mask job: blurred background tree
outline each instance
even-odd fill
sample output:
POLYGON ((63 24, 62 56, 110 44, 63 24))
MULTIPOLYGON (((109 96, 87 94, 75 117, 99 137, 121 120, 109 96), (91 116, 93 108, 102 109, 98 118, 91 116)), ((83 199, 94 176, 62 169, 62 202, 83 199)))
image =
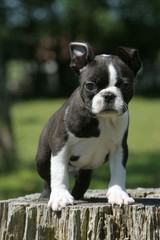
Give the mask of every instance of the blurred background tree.
POLYGON ((68 96, 77 85, 77 81, 69 67, 69 56, 68 45, 70 41, 88 41, 93 47, 95 53, 116 53, 116 48, 121 45, 131 47, 138 48, 144 65, 144 70, 143 75, 138 80, 138 87, 136 91, 138 94, 150 96, 159 96, 160 88, 160 36, 159 32, 160 26, 160 13, 159 15, 160 4, 160 0, 122 0, 37 0, 1 0, 0 5, 0 108, 0 167, 3 166, 2 169, 12 168, 16 160, 16 156, 13 138, 12 127, 12 123, 10 113, 10 99, 18 99, 44 97, 68 96))
POLYGON ((15 150, 13 138, 12 126, 10 112, 10 108, 8 92, 6 88, 5 68, 4 65, 3 59, 3 55, 1 52, 0 59, 0 170, 3 171, 7 171, 5 172, 12 170, 15 165, 17 161, 16 160, 15 150))
POLYGON ((0 22, 1 32, 0 43, 3 50, 2 58, 3 66, 8 67, 6 72, 8 81, 7 85, 12 94, 16 96, 28 97, 69 95, 77 83, 73 79, 73 75, 68 67, 69 59, 68 45, 70 41, 89 41, 94 48, 96 54, 102 52, 111 53, 115 53, 117 46, 121 45, 139 48, 141 56, 145 65, 145 72, 143 73, 147 76, 148 82, 145 78, 145 84, 141 84, 141 88, 137 90, 142 94, 159 94, 160 81, 158 69, 160 60, 159 37, 160 17, 159 13, 160 3, 158 0, 151 1, 125 0, 122 1, 116 0, 46 0, 30 1, 32 0, 2 0, 0 4, 0 22), (148 75, 155 73, 155 77, 152 81, 148 75), (16 67, 19 74, 16 75, 16 67), (149 67, 152 63, 152 69, 149 67))

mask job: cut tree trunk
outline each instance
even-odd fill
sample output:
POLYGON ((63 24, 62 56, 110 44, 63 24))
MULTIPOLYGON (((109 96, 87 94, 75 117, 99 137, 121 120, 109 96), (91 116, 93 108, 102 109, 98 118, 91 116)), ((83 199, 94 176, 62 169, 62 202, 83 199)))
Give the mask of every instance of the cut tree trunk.
POLYGON ((47 201, 39 201, 39 194, 34 194, 14 199, 0 201, 0 239, 3 240, 78 240, 123 240, 160 240, 160 189, 137 189, 135 190, 128 190, 131 196, 135 198, 135 202, 133 205, 125 206, 112 206, 107 203, 104 190, 88 190, 83 201, 76 201, 74 205, 65 207, 61 212, 53 212, 47 205, 47 201))

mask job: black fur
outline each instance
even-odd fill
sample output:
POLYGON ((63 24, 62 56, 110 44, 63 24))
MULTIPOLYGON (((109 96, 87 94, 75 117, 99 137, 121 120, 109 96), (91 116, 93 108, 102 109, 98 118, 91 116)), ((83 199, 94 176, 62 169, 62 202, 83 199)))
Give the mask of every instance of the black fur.
POLYGON ((84 194, 88 188, 89 187, 92 175, 92 170, 88 169, 87 170, 83 169, 82 168, 79 172, 78 176, 76 178, 75 184, 72 191, 72 196, 77 200, 82 199, 84 194))
MULTIPOLYGON (((43 191, 41 197, 49 197, 51 191, 50 182, 50 166, 51 154, 55 157, 65 144, 68 138, 68 130, 79 138, 99 137, 100 133, 98 119, 91 113, 91 100, 98 92, 108 86, 109 73, 106 66, 112 63, 118 73, 119 77, 116 85, 121 91, 123 98, 126 103, 123 110, 125 111, 128 103, 131 99, 133 95, 133 79, 141 66, 137 50, 133 49, 131 50, 127 48, 118 48, 117 52, 119 56, 110 56, 106 58, 101 55, 94 57, 93 52, 88 44, 81 44, 73 43, 70 45, 71 61, 71 66, 78 75, 79 77, 80 86, 76 89, 69 99, 49 120, 42 132, 40 138, 36 158, 37 168, 39 175, 45 180, 45 186, 43 191), (74 50, 75 45, 78 51, 82 54, 76 54, 74 50)), ((89 169, 85 170, 81 169, 75 182, 72 193, 75 199, 79 199, 83 197, 83 195, 89 186, 92 174, 92 170, 89 169)), ((127 138, 128 131, 126 131, 123 139, 122 146, 124 150, 123 159, 123 165, 126 165, 128 155, 127 138)), ((66 161, 78 161, 80 156, 71 156, 70 159, 66 159, 66 161)), ((104 162, 108 160, 109 156, 107 152, 104 162)))

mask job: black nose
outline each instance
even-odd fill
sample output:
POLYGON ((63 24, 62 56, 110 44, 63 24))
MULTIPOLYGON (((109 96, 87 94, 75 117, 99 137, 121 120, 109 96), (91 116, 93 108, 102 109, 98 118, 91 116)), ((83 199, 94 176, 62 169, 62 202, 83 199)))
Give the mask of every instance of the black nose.
POLYGON ((116 96, 111 92, 106 92, 105 94, 104 92, 102 96, 106 99, 104 100, 108 103, 110 103, 114 101, 116 96))

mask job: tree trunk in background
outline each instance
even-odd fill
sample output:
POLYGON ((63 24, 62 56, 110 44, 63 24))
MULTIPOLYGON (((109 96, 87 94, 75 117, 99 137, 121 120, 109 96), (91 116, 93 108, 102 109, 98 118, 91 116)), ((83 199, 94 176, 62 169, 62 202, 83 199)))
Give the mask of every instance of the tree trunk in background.
POLYGON ((0 172, 4 171, 8 171, 12 169, 15 166, 16 162, 16 157, 14 145, 12 130, 11 118, 10 111, 9 96, 6 85, 5 70, 5 66, 2 55, 0 55, 0 172))

